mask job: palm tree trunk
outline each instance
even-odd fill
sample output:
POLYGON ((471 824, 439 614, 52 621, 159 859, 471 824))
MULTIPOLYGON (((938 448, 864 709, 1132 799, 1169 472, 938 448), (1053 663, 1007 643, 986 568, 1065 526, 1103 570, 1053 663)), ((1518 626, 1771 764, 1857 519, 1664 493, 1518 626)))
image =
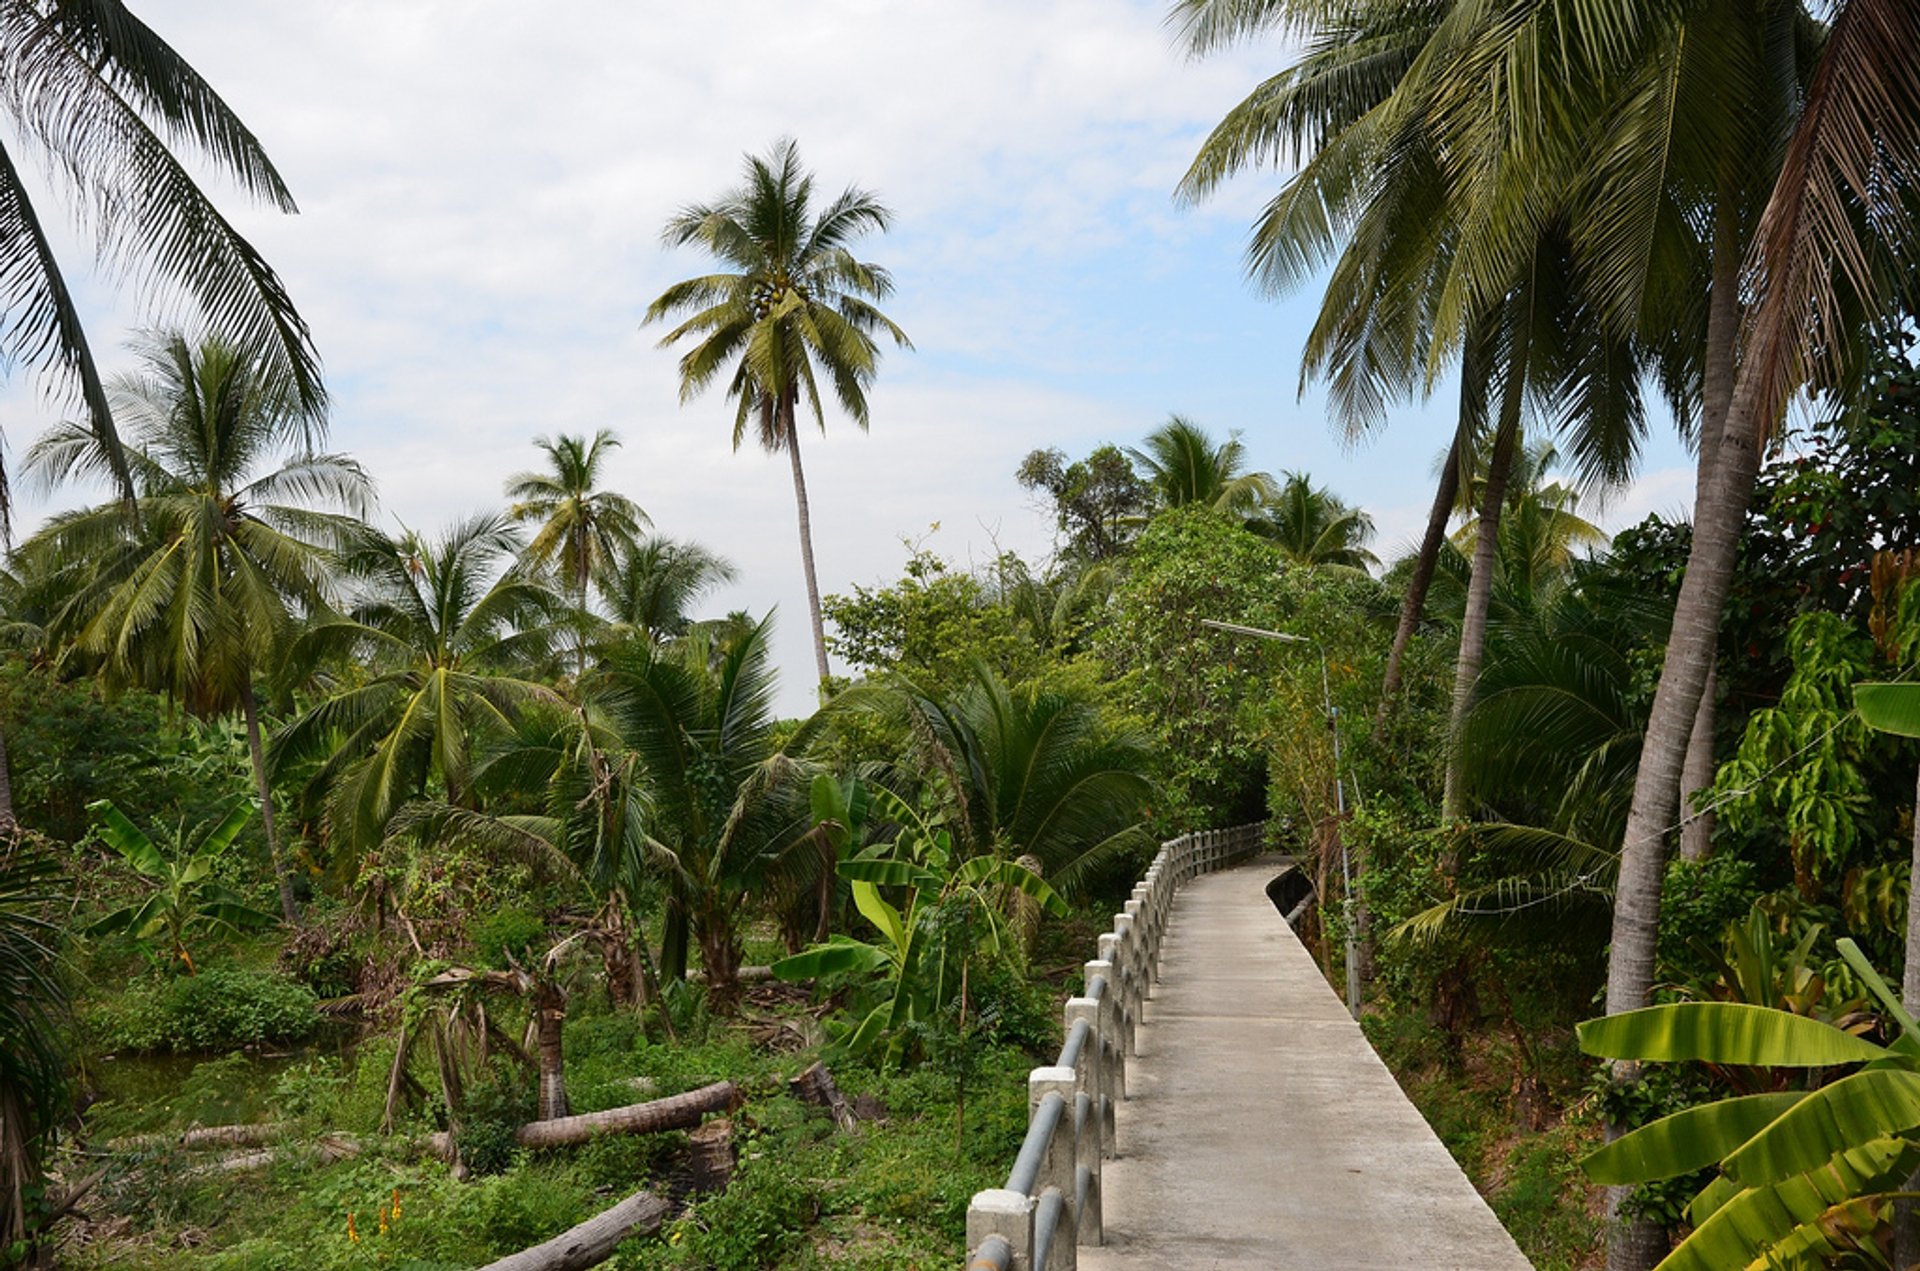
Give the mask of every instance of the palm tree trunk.
POLYGON ((781 401, 782 435, 789 456, 795 493, 800 544, 818 678, 823 686, 830 674, 824 639, 823 620, 812 545, 810 507, 801 458, 792 392, 788 391, 781 401))
POLYGON ((1492 587, 1497 565, 1498 535, 1512 459, 1518 440, 1527 374, 1528 342, 1525 323, 1530 321, 1523 294, 1513 347, 1510 352, 1499 422, 1486 473, 1456 667, 1442 805, 1442 820, 1450 825, 1461 819, 1463 752, 1461 740, 1484 657, 1492 587))
POLYGON ((535 1017, 539 1067, 537 1117, 543 1121, 571 1115, 565 1084, 563 1037, 563 1024, 565 1016, 565 998, 556 985, 545 977, 535 981, 532 1003, 535 1017))
MULTIPOLYGON (((1610 1015, 1646 1006, 1653 980, 1660 900, 1668 840, 1676 812, 1682 771, 1695 716, 1715 658, 1718 629, 1736 560, 1740 537, 1759 468, 1766 381, 1764 359, 1754 358, 1742 366, 1696 510, 1688 562, 1681 584, 1658 687, 1650 712, 1622 847, 1612 927, 1606 1009, 1610 1015)), ((1616 1224, 1609 1242, 1609 1271, 1644 1271, 1652 1249, 1637 1224, 1616 1224)), ((1610 1190, 1609 1213, 1616 1212, 1623 1189, 1610 1190)), ((1631 1079, 1631 1065, 1616 1065, 1617 1078, 1631 1079)), ((1755 344, 1766 348, 1769 333, 1760 333, 1755 344)), ((1608 1125, 1609 1136, 1617 1136, 1625 1127, 1608 1125)))
POLYGON ((1682 771, 1680 851, 1682 860, 1696 863, 1705 860, 1710 850, 1715 819, 1712 811, 1695 809, 1698 796, 1713 784, 1717 768, 1714 751, 1714 735, 1716 724, 1717 667, 1709 670, 1708 679, 1693 721, 1682 771))
POLYGON ((1467 429, 1469 417, 1465 408, 1465 399, 1471 390, 1463 374, 1461 418, 1445 460, 1414 569, 1409 579, 1387 665, 1384 673, 1376 729, 1385 723, 1401 683, 1404 654, 1421 616, 1458 491, 1463 432, 1467 429))
POLYGON ((266 768, 255 694, 250 674, 242 678, 241 699, 250 753, 261 809, 262 827, 285 921, 290 924, 297 922, 299 915, 290 880, 283 863, 276 831, 270 785, 266 768))

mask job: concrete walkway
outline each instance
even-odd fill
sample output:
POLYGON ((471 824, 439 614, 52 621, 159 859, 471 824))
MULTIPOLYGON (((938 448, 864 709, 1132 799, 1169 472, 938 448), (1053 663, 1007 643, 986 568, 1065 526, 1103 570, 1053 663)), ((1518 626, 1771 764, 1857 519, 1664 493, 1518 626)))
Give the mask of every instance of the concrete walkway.
POLYGON ((1391 1076, 1263 891, 1282 863, 1273 857, 1187 882, 1178 895, 1162 950, 1161 976, 1139 1032, 1140 1057, 1128 1063, 1129 1098, 1117 1111, 1119 1157, 1104 1170, 1105 1246, 1079 1249, 1082 1271, 1205 1269, 1217 1271, 1529 1271, 1527 1260, 1391 1076))

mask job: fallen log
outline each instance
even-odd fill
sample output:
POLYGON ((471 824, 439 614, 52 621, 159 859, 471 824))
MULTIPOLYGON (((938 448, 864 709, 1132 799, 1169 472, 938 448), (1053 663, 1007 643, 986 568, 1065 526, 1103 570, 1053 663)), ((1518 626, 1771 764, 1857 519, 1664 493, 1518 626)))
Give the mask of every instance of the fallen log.
POLYGON ((583 1271, 606 1260, 624 1240, 638 1234, 652 1234, 658 1230, 671 1208, 667 1201, 645 1191, 636 1193, 585 1222, 544 1243, 487 1264, 479 1271, 583 1271))
MULTIPOLYGON (((698 1127, 706 1114, 713 1112, 729 1113, 739 1106, 742 1094, 731 1081, 723 1081, 678 1095, 604 1111, 528 1123, 515 1132, 517 1145, 532 1149, 577 1145, 599 1136, 645 1134, 698 1127)), ((451 1164, 457 1157, 452 1136, 443 1131, 428 1135, 425 1144, 429 1153, 451 1164)))
POLYGON ((731 1081, 722 1081, 683 1094, 603 1111, 527 1123, 516 1132, 516 1143, 531 1149, 580 1144, 602 1134, 644 1134, 697 1127, 707 1113, 731 1111, 740 1105, 741 1092, 731 1081))
POLYGON ((218 1147, 233 1148, 257 1148, 273 1144, 288 1132, 288 1125, 274 1122, 261 1124, 239 1124, 193 1128, 178 1134, 145 1134, 111 1140, 105 1145, 108 1150, 116 1152, 147 1151, 171 1148, 190 1150, 218 1147))
POLYGON ((361 1155, 362 1146, 356 1135, 342 1132, 328 1132, 320 1136, 310 1145, 284 1145, 233 1152, 207 1160, 181 1171, 177 1177, 190 1178, 246 1171, 268 1167, 282 1160, 305 1158, 316 1164, 324 1165, 361 1155))
POLYGON ((788 1081, 789 1091, 804 1102, 827 1110, 841 1130, 851 1132, 856 1128, 857 1120, 854 1111, 823 1063, 816 1062, 788 1081))

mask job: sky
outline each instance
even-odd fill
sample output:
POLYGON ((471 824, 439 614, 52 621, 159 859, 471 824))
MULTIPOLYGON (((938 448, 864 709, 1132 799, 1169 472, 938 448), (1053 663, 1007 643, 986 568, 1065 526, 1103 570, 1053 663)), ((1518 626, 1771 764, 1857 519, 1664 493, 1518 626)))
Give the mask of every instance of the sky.
MULTIPOLYGON (((709 602, 710 611, 774 609, 784 711, 810 708, 811 657, 787 460, 731 444, 732 409, 719 388, 682 405, 675 359, 641 319, 654 296, 707 264, 696 250, 663 248, 659 231, 678 208, 736 185, 744 155, 792 136, 823 194, 859 184, 893 209, 895 228, 860 244, 860 255, 892 270, 897 290, 885 306, 916 347, 886 354, 870 396, 870 432, 834 412, 803 444, 823 591, 897 578, 911 542, 965 566, 1006 550, 1042 557, 1054 542, 1052 518, 1012 477, 1028 450, 1054 445, 1076 458, 1102 442, 1134 443, 1177 410, 1222 437, 1240 430, 1254 469, 1305 471, 1375 518, 1377 552, 1390 560, 1417 540, 1452 423, 1448 391, 1399 410, 1371 440, 1347 446, 1312 390, 1299 394, 1299 352, 1319 296, 1261 297, 1240 269, 1248 224, 1285 174, 1252 172, 1200 207, 1178 205, 1171 193, 1210 126, 1288 56, 1270 41, 1194 62, 1178 48, 1161 0, 713 0, 676 5, 577 0, 562 7, 493 0, 134 0, 134 10, 197 67, 259 136, 301 205, 296 217, 251 209, 237 191, 210 180, 217 201, 278 270, 316 337, 333 400, 331 447, 356 454, 378 480, 385 521, 430 532, 467 513, 499 507, 505 478, 538 462, 535 435, 619 433, 608 482, 641 504, 662 533, 696 539, 736 563, 740 580, 709 602)), ((1668 431, 1655 430, 1638 483, 1607 500, 1603 525, 1684 511, 1692 490, 1688 459, 1668 431)), ((95 276, 79 288, 89 333, 109 369, 126 331, 167 318, 95 276)), ((0 389, 0 426, 12 461, 60 411, 21 373, 0 389)), ((23 492, 21 524, 90 494, 23 492)), ((88 245, 62 245, 71 273, 86 277, 88 245)))

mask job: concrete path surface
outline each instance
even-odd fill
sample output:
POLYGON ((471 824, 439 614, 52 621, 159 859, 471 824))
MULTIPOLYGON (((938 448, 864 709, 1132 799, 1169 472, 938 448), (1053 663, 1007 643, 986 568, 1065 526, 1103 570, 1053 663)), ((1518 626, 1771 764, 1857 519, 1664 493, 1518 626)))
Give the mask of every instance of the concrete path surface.
POLYGON ((1201 1269, 1214 1271, 1529 1271, 1525 1257, 1389 1073, 1263 890, 1283 863, 1270 857, 1187 882, 1177 897, 1163 946, 1161 976, 1139 1031, 1139 1058, 1128 1061, 1128 1099, 1117 1111, 1118 1158, 1103 1167, 1105 1246, 1079 1248, 1082 1271, 1201 1269))

